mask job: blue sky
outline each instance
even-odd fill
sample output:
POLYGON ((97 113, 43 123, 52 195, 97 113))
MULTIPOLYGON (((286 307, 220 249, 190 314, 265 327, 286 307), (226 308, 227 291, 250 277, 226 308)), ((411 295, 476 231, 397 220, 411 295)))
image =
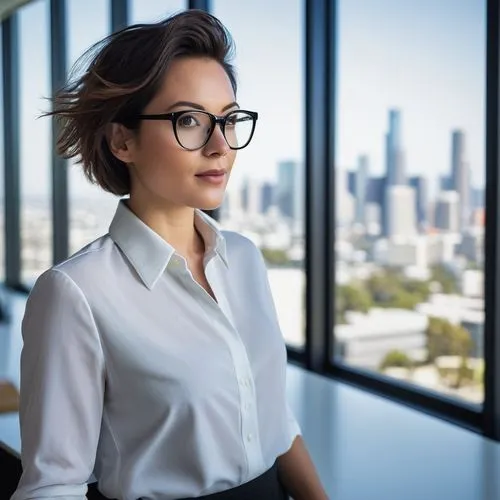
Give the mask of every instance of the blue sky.
POLYGON ((435 177, 435 172, 447 172, 450 168, 451 132, 452 128, 462 128, 466 134, 468 158, 475 183, 484 183, 485 48, 485 2, 476 0, 379 0, 375 1, 345 0, 340 2, 339 23, 339 77, 337 139, 339 164, 344 166, 355 164, 357 154, 365 152, 369 154, 374 172, 381 173, 384 167, 383 135, 387 128, 387 108, 396 107, 402 109, 402 132, 408 172, 435 177))
MULTIPOLYGON (((354 167, 358 154, 369 154, 371 172, 381 174, 384 167, 384 139, 390 106, 402 109, 402 133, 408 172, 433 177, 449 170, 452 128, 463 128, 467 137, 467 153, 476 185, 484 181, 485 45, 485 2, 476 0, 339 0, 339 8, 337 104, 337 164, 340 169, 354 167)), ((232 184, 237 185, 244 175, 273 180, 279 159, 304 159, 303 67, 304 20, 301 0, 236 0, 212 0, 213 12, 223 21, 234 36, 239 84, 238 100, 243 107, 259 111, 260 117, 254 142, 239 154, 232 184)), ((23 194, 49 193, 49 120, 33 118, 48 104, 40 99, 42 95, 49 95, 48 78, 47 1, 40 0, 22 9, 20 20, 21 52, 21 71, 23 194)), ((72 62, 92 43, 106 34, 109 22, 108 0, 68 0, 69 37, 68 58, 72 62)), ((185 6, 183 0, 131 0, 132 22, 156 20, 185 6)), ((70 184, 74 196, 96 196, 97 190, 88 188, 76 169, 72 168, 70 184)))

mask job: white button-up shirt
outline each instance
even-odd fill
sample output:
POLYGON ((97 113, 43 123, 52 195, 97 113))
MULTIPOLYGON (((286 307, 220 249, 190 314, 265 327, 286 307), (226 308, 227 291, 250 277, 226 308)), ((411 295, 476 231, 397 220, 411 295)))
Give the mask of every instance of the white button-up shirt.
POLYGON ((259 250, 246 238, 236 233, 219 230, 216 223, 200 211, 195 211, 195 225, 205 241, 205 273, 217 302, 195 281, 183 257, 120 202, 108 234, 90 244, 69 259, 41 275, 29 296, 22 328, 24 343, 21 359, 21 389, 20 410, 23 475, 13 500, 36 499, 84 499, 92 473, 105 496, 122 500, 167 500, 204 495, 235 487, 258 476, 272 466, 277 457, 289 449, 300 430, 286 402, 286 350, 273 303, 265 265, 259 250))

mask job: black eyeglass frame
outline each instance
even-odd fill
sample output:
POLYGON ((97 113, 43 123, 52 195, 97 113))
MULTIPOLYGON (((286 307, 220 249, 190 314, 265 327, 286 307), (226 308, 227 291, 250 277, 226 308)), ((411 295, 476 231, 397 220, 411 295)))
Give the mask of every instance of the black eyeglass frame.
POLYGON ((195 151, 203 148, 209 141, 214 131, 217 124, 219 124, 224 138, 230 149, 235 150, 239 150, 245 148, 251 141, 253 137, 259 113, 252 111, 240 109, 234 110, 223 116, 217 116, 209 112, 202 110, 190 110, 184 110, 161 114, 142 114, 135 116, 136 119, 145 120, 167 120, 172 122, 173 129, 175 137, 179 145, 184 149, 188 151, 195 151), (211 119, 211 128, 204 143, 200 146, 196 148, 188 148, 183 145, 179 139, 177 131, 177 120, 185 114, 193 113, 193 112, 205 114, 211 119), (236 113, 247 113, 252 119, 252 129, 248 139, 244 145, 237 147, 232 147, 227 140, 225 130, 227 121, 231 115, 236 113))

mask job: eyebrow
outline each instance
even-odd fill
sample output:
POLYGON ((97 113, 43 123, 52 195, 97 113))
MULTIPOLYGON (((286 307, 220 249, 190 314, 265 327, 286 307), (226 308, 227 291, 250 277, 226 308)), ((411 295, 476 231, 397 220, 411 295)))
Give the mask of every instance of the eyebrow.
MULTIPOLYGON (((179 101, 167 108, 167 112, 176 107, 183 106, 191 107, 199 110, 206 111, 208 111, 201 105, 193 102, 185 101, 179 101)), ((240 108, 239 107, 238 103, 234 101, 224 107, 221 111, 223 112, 231 108, 236 107, 240 108)))

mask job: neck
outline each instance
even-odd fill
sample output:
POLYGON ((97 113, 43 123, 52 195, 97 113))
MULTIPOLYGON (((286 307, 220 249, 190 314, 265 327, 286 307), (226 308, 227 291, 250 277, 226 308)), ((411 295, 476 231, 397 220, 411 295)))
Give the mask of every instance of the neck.
POLYGON ((204 253, 204 245, 203 240, 195 228, 194 222, 195 210, 190 207, 186 207, 158 205, 151 203, 146 204, 138 203, 135 199, 131 198, 126 202, 129 209, 147 225, 175 249, 177 253, 187 259, 191 259, 204 253))

